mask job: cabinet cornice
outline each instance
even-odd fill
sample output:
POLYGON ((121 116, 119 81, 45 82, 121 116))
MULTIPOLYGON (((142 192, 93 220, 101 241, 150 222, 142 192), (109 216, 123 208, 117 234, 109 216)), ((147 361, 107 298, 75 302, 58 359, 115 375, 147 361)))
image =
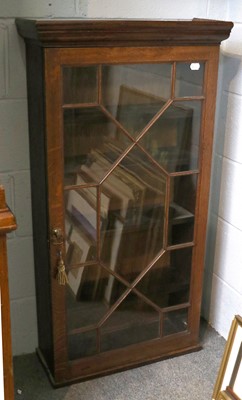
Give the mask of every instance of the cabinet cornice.
POLYGON ((193 45, 217 45, 229 37, 233 24, 232 22, 199 19, 170 21, 160 20, 132 20, 70 19, 26 19, 18 18, 16 22, 19 34, 26 40, 36 40, 40 46, 47 47, 86 47, 119 46, 162 46, 193 45))

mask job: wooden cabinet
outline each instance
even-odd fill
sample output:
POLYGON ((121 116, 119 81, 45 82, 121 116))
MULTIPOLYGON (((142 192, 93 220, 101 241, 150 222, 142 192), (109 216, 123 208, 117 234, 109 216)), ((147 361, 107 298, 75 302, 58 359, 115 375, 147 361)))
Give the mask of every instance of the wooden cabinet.
POLYGON ((218 61, 220 42, 228 37, 232 26, 230 22, 200 20, 187 21, 59 20, 33 20, 17 19, 18 31, 26 40, 34 239, 39 339, 39 354, 56 385, 87 378, 198 349, 198 341, 212 145, 218 61))

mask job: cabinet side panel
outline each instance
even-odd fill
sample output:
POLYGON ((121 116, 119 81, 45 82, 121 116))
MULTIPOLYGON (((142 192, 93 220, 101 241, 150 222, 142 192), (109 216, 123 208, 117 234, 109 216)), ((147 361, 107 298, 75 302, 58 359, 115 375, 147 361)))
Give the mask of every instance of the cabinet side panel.
POLYGON ((194 268, 192 276, 192 280, 191 301, 192 305, 191 310, 191 331, 198 335, 200 322, 198 315, 200 316, 202 293, 203 286, 202 288, 204 269, 204 262, 205 252, 208 211, 210 184, 214 128, 214 121, 216 101, 217 81, 219 54, 219 47, 212 49, 211 47, 211 54, 207 62, 204 84, 204 90, 205 96, 203 112, 201 132, 200 159, 200 169, 197 205, 196 216, 197 214, 196 229, 195 235, 196 239, 196 244, 194 254, 194 268))
POLYGON ((43 71, 43 52, 41 48, 28 42, 26 48, 27 55, 28 95, 29 123, 31 178, 32 204, 33 224, 34 246, 35 272, 37 305, 39 346, 50 367, 52 367, 53 361, 52 331, 50 283, 49 253, 48 238, 48 218, 46 172, 45 145, 45 125, 43 71))

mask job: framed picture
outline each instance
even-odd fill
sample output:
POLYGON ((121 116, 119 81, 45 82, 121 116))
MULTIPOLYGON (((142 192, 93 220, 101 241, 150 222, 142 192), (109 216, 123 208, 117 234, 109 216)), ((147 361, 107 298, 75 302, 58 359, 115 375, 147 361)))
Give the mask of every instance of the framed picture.
POLYGON ((237 400, 237 398, 234 398, 236 397, 230 395, 229 393, 225 391, 221 391, 221 393, 220 391, 217 397, 217 400, 237 400))
POLYGON ((229 334, 223 357, 219 371, 213 394, 213 400, 225 399, 231 399, 242 400, 242 316, 236 315, 232 323, 229 334), (225 395, 228 397, 220 397, 225 395))

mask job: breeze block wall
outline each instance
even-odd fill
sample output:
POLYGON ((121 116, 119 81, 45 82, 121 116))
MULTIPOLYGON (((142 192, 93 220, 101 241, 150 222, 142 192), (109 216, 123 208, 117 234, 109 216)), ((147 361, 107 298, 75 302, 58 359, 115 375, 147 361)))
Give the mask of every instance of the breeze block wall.
POLYGON ((226 338, 234 315, 238 314, 242 315, 242 194, 242 137, 241 133, 242 129, 242 3, 238 1, 234 2, 228 2, 227 18, 235 23, 230 38, 222 45, 221 50, 215 133, 210 208, 208 223, 207 248, 207 253, 204 283, 204 294, 203 311, 205 316, 219 333, 226 338))
POLYGON ((14 355, 19 354, 33 352, 37 345, 37 326, 35 292, 32 232, 31 205, 29 153, 28 138, 27 96, 26 83, 25 46, 23 40, 17 34, 14 21, 15 17, 49 17, 56 15, 63 17, 82 16, 79 12, 79 1, 62 1, 10 0, 0 2, 0 141, 0 183, 5 186, 7 200, 9 205, 16 216, 18 227, 16 231, 9 236, 8 243, 9 273, 9 280, 11 304, 12 340, 14 355))

